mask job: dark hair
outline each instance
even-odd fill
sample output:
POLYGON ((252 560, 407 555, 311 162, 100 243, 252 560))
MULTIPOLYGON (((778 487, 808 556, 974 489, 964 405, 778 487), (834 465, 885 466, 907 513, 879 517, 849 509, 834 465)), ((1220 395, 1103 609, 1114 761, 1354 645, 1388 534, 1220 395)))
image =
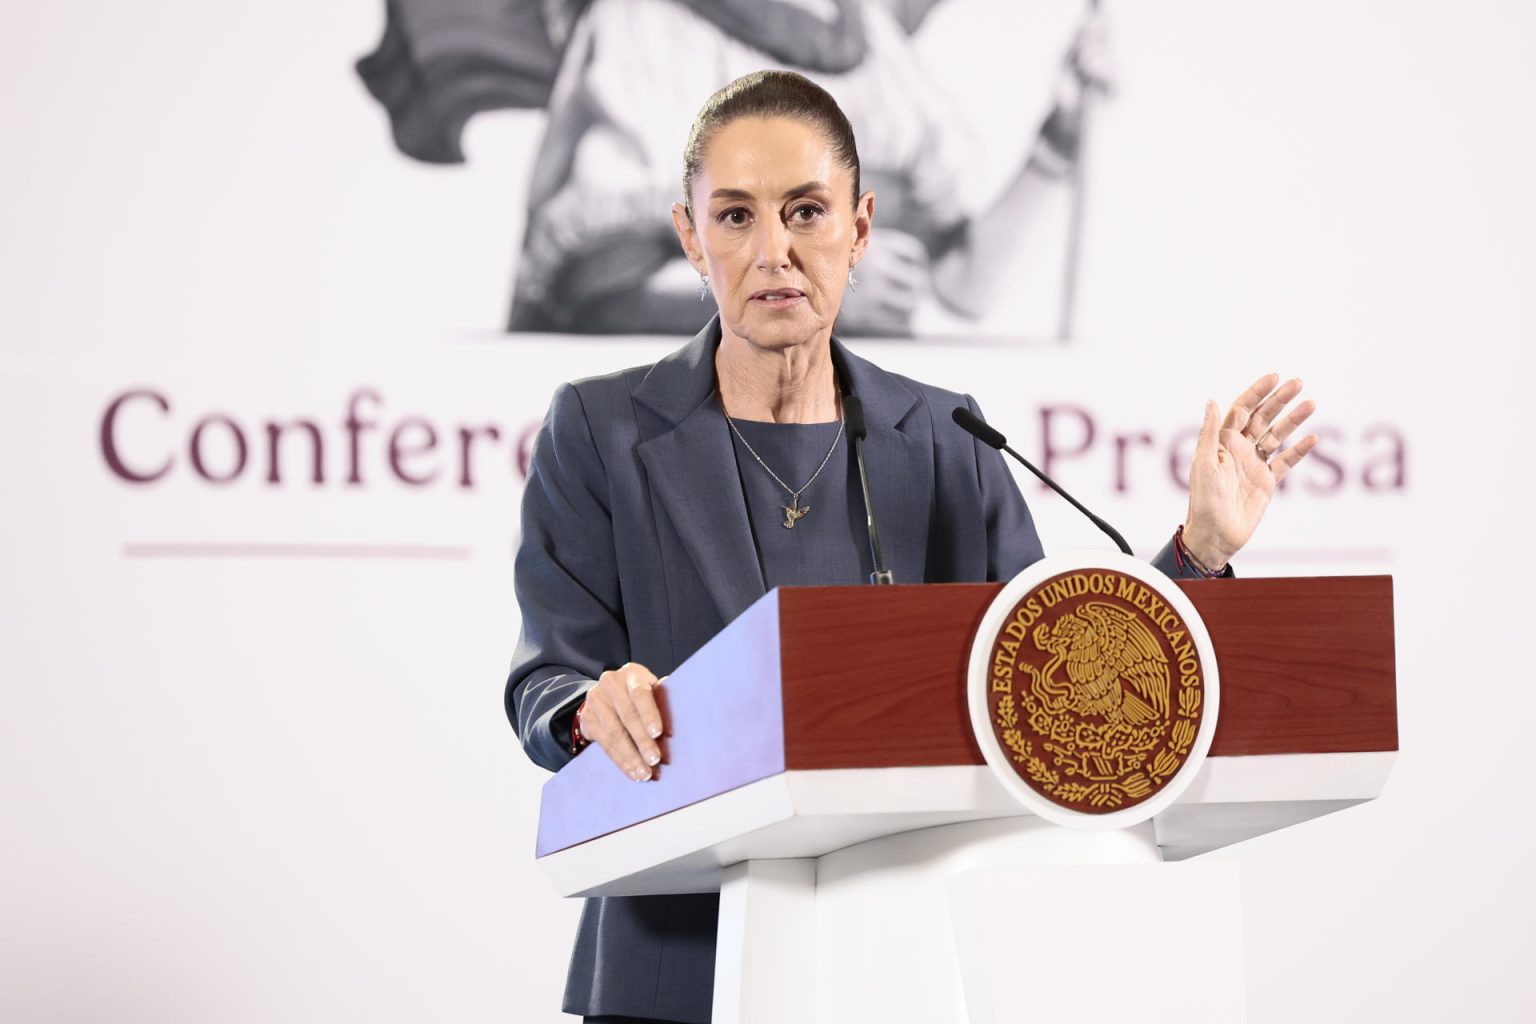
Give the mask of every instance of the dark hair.
POLYGON ((721 128, 743 117, 773 118, 786 117, 806 122, 823 133, 839 161, 853 173, 852 201, 856 203, 860 192, 860 165, 852 126, 830 93, 805 77, 791 71, 763 70, 745 75, 729 83, 710 97, 693 122, 685 149, 683 184, 685 207, 692 218, 692 185, 699 172, 705 150, 710 140, 721 128))

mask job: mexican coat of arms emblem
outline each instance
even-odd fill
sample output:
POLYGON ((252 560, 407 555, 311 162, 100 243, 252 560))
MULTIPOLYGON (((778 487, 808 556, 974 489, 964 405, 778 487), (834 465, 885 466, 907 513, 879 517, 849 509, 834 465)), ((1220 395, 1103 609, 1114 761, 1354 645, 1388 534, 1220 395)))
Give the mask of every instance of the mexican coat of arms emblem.
POLYGON ((1186 597, 1148 566, 1117 565, 1118 557, 1094 559, 1107 564, 1081 566, 1010 584, 989 611, 972 649, 972 717, 990 764, 1006 766, 1016 793, 1021 787, 1071 821, 1082 815, 1150 816, 1155 806, 1137 815, 1140 804, 1164 804, 1177 795, 1172 784, 1193 757, 1202 756, 1214 726, 1214 662, 1203 626, 1186 597))

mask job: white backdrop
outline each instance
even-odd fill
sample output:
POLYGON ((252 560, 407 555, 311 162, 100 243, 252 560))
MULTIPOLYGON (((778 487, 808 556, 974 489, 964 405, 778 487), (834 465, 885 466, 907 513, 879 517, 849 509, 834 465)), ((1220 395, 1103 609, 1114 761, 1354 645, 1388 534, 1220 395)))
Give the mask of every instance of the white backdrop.
MULTIPOLYGON (((349 64, 377 41, 382 3, 211 5, 167 0, 137 7, 0 0, 0 281, 0 479, 4 479, 0 667, 0 1018, 57 1021, 555 1020, 575 908, 553 898, 530 859, 540 772, 524 760, 500 711, 501 681, 517 628, 511 582, 520 440, 560 379, 655 358, 676 340, 508 340, 494 331, 504 316, 536 111, 490 115, 470 122, 467 167, 430 168, 400 159, 349 64), (187 450, 198 421, 218 413, 239 424, 250 446, 244 474, 223 486, 198 477, 187 450), (115 476, 102 453, 102 417, 111 400, 138 387, 163 395, 170 411, 134 399, 111 436, 130 468, 174 461, 152 486, 115 476), (311 483, 304 437, 285 436, 278 483, 268 483, 267 422, 313 419, 324 443, 323 482, 311 483), (343 416, 359 388, 368 419, 351 485, 343 416), (389 468, 389 436, 420 448, 431 428, 438 447, 400 460, 415 486, 389 468), (471 486, 460 486, 459 430, 473 431, 471 486)), ((1393 572, 1397 582, 1402 757, 1381 801, 1227 851, 1243 866, 1251 1020, 1524 1020, 1536 1007, 1524 978, 1536 850, 1528 724, 1536 710, 1524 635, 1531 558, 1523 549, 1533 306, 1536 12, 1517 4, 1189 3, 1111 4, 1124 87, 1096 126, 1082 341, 1068 350, 1008 341, 862 345, 881 364, 975 394, 996 423, 1038 453, 1042 408, 1082 407, 1097 441, 1056 468, 1142 549, 1156 548, 1182 512, 1166 463, 1208 396, 1224 400, 1264 370, 1303 374, 1320 403, 1330 459, 1298 474, 1239 566, 1245 574, 1393 572)), ((1028 484, 1049 548, 1098 544, 1093 532, 1028 484)), ((1003 6, 957 0, 941 13, 1028 35, 1003 6)), ((231 465, 225 425, 204 431, 210 473, 231 465)), ((988 62, 967 51, 947 58, 976 79, 988 62)), ((1058 431, 1084 422, 1058 410, 1058 431)))

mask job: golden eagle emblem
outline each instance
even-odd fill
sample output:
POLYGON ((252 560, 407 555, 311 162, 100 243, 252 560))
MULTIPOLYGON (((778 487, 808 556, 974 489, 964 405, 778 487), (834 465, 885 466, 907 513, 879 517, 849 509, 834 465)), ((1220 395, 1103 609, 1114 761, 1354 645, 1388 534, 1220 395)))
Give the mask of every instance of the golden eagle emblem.
POLYGON ((1189 759, 1204 713, 1203 667, 1189 627, 1167 601, 1143 581, 1108 570, 1082 570, 1050 577, 1022 596, 991 640, 986 698, 994 736, 1019 777, 1034 791, 1061 806, 1086 813, 1104 813, 1136 805, 1162 790, 1189 759))
POLYGON ((1079 715, 1097 715, 1112 723, 1127 722, 1136 727, 1168 715, 1171 685, 1168 660, 1150 629, 1122 608, 1103 602, 1090 602, 1059 618, 1051 627, 1037 626, 1032 637, 1036 646, 1054 657, 1041 669, 1032 687, 1047 711, 1069 710, 1079 715), (1065 663, 1067 682, 1057 682, 1056 672, 1065 663))

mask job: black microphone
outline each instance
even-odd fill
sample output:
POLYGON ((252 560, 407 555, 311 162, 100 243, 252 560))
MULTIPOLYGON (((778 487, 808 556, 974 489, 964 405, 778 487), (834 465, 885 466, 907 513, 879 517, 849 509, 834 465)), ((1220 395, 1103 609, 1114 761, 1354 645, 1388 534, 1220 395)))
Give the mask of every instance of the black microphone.
POLYGON ((861 402, 856 395, 850 393, 843 396, 843 411, 845 427, 853 443, 867 516, 868 532, 874 570, 870 575, 870 584, 893 584, 894 580, 892 573, 885 565, 873 508, 863 453, 863 443, 867 432, 861 402))
POLYGON ((982 442, 993 448, 1006 452, 1023 465, 1038 478, 1094 523, 1097 527, 1112 539, 1123 553, 1134 556, 1132 550, 1119 532, 1076 500, 1045 474, 1007 444, 1005 436, 963 406, 953 409, 952 417, 955 423, 982 442))

